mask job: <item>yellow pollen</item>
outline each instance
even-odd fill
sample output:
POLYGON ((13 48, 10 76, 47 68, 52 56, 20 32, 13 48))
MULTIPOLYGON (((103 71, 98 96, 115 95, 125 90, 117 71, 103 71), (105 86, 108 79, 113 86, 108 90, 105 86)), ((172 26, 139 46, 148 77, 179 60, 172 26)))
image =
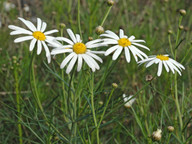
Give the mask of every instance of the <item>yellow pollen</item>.
POLYGON ((122 38, 118 40, 118 44, 123 47, 126 47, 131 45, 131 42, 126 38, 122 38))
POLYGON ((38 40, 44 41, 46 38, 44 34, 45 33, 43 33, 39 31, 35 31, 34 33, 33 31, 33 37, 37 39, 38 40))
POLYGON ((159 60, 164 61, 169 60, 169 57, 162 55, 157 55, 156 58, 161 59, 159 60))
POLYGON ((85 44, 81 43, 75 43, 73 46, 73 51, 77 54, 84 54, 86 52, 86 48, 85 44))

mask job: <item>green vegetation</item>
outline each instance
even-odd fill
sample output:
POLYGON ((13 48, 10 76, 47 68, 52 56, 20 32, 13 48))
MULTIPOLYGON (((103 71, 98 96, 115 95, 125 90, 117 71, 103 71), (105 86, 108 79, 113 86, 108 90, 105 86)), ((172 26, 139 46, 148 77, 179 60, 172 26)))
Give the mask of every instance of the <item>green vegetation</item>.
MULTIPOLYGON (((5 144, 23 143, 36 144, 57 144, 64 143, 79 144, 83 143, 88 144, 92 143, 111 144, 150 144, 154 143, 171 144, 190 144, 192 140, 192 61, 191 51, 192 45, 192 35, 191 31, 192 17, 192 2, 189 0, 177 0, 173 1, 169 0, 116 0, 113 6, 109 6, 105 0, 46 0, 30 2, 30 11, 26 12, 19 7, 19 3, 15 3, 16 7, 6 12, 4 5, 5 0, 2 0, 0 4, 0 20, 2 24, 0 31, 0 143, 5 144), (117 61, 112 61, 112 56, 102 56, 103 63, 99 64, 101 69, 92 74, 88 66, 84 65, 80 72, 76 72, 76 66, 69 75, 65 73, 66 68, 60 70, 60 64, 66 55, 60 55, 53 57, 50 64, 47 63, 44 49, 40 55, 36 55, 36 48, 31 52, 29 52, 29 41, 21 43, 14 43, 14 39, 19 37, 18 35, 14 36, 10 36, 10 29, 7 28, 10 24, 23 27, 23 24, 16 18, 23 17, 31 21, 36 25, 36 18, 38 17, 45 21, 49 29, 58 29, 59 33, 54 34, 54 36, 60 36, 69 37, 66 31, 67 28, 71 28, 74 32, 82 35, 82 39, 86 42, 91 38, 96 39, 100 36, 95 33, 96 26, 102 25, 105 30, 110 30, 117 33, 121 27, 128 36, 134 35, 138 39, 142 39, 146 41, 145 45, 150 48, 150 51, 142 50, 148 55, 167 54, 174 59, 186 67, 181 76, 171 72, 167 73, 164 68, 160 77, 157 77, 157 64, 145 69, 144 65, 138 66, 132 55, 131 62, 127 64, 123 52, 117 61), (130 108, 125 107, 123 97, 124 92, 127 96, 132 95, 136 100, 130 108), (161 137, 159 141, 154 132, 158 129, 162 130, 161 137), (186 9, 186 15, 181 15, 184 13, 180 9, 186 9), (113 86, 116 82, 118 87, 113 86), (154 79, 148 80, 150 76, 154 79)), ((105 51, 109 47, 100 47, 99 50, 105 51)))

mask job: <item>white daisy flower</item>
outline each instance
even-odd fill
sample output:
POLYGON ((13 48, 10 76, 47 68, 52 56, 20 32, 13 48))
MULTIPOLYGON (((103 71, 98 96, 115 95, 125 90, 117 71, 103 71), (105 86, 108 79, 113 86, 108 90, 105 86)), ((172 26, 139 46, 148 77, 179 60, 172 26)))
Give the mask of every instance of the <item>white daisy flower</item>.
POLYGON ((123 94, 123 98, 124 102, 126 102, 124 105, 125 107, 130 108, 135 101, 137 99, 132 97, 134 96, 132 95, 131 94, 128 98, 126 94, 123 94))
POLYGON ((57 41, 53 44, 51 44, 51 45, 56 48, 52 50, 51 54, 54 55, 64 53, 70 53, 62 62, 60 66, 61 69, 65 67, 68 63, 68 66, 66 70, 66 73, 69 74, 77 61, 77 70, 78 72, 82 69, 83 59, 92 70, 94 73, 96 69, 99 70, 100 68, 98 64, 95 60, 96 60, 102 63, 103 61, 100 57, 95 54, 104 54, 104 51, 96 51, 90 50, 90 49, 102 46, 106 46, 100 43, 104 41, 102 39, 98 39, 90 41, 84 44, 81 39, 79 34, 74 34, 71 29, 67 29, 67 32, 72 40, 69 39, 64 37, 57 37, 56 40, 63 41, 69 44, 67 45, 63 45, 59 42, 57 41))
POLYGON ((48 63, 50 63, 51 59, 51 55, 47 45, 45 42, 52 43, 53 39, 56 39, 53 37, 48 35, 59 31, 55 29, 45 32, 44 32, 47 26, 48 25, 39 18, 37 18, 37 27, 35 27, 33 23, 29 21, 19 17, 18 19, 22 21, 27 27, 30 30, 27 30, 23 28, 17 26, 11 25, 8 26, 10 29, 15 30, 11 32, 10 35, 26 34, 29 36, 25 36, 15 39, 14 42, 17 43, 29 40, 31 40, 30 46, 29 49, 31 52, 34 48, 37 41, 37 55, 39 55, 41 53, 42 49, 42 44, 46 52, 46 56, 48 60, 48 63))
POLYGON ((138 57, 142 59, 143 60, 144 58, 142 57, 148 58, 146 54, 137 48, 136 47, 136 46, 149 50, 149 48, 145 46, 138 43, 139 42, 146 42, 143 40, 135 40, 135 38, 136 37, 132 36, 128 38, 125 34, 124 36, 124 32, 121 28, 119 31, 119 36, 117 35, 113 32, 109 30, 105 31, 105 33, 100 35, 102 37, 108 37, 103 39, 104 40, 104 44, 111 44, 115 46, 110 47, 105 53, 105 57, 113 52, 114 52, 112 59, 115 60, 118 58, 124 48, 125 53, 125 57, 127 62, 129 63, 131 60, 130 52, 132 53, 136 61, 138 61, 138 57))
POLYGON ((183 65, 182 65, 176 61, 168 57, 170 55, 153 55, 155 56, 151 56, 148 58, 137 63, 141 64, 146 63, 146 68, 150 66, 155 63, 156 64, 158 64, 158 67, 157 76, 160 76, 162 72, 163 64, 167 72, 169 72, 170 68, 173 73, 174 74, 176 70, 179 74, 180 76, 181 74, 180 70, 181 72, 183 68, 184 69, 185 69, 183 65))

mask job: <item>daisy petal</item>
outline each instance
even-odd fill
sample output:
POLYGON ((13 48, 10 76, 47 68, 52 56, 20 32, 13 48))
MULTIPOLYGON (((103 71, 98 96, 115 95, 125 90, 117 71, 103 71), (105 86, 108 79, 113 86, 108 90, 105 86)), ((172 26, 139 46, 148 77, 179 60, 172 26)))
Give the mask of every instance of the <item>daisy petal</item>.
POLYGON ((82 57, 79 53, 78 57, 78 61, 77 70, 79 72, 81 70, 83 61, 82 62, 82 57))
POLYGON ((33 36, 23 36, 25 37, 21 37, 14 40, 15 43, 17 43, 25 41, 30 40, 34 38, 33 36))
POLYGON ((174 60, 170 58, 169 60, 176 66, 181 70, 184 69, 186 68, 181 64, 174 60), (181 68, 182 68, 183 69, 181 69, 181 68))
POLYGON ((175 72, 172 66, 172 63, 168 61, 165 61, 173 73, 174 75, 175 72))
POLYGON ((127 62, 129 63, 131 59, 130 53, 128 48, 127 47, 123 48, 125 49, 125 57, 127 62))
POLYGON ((40 40, 38 40, 37 43, 38 44, 37 49, 37 55, 39 55, 41 53, 42 49, 42 44, 40 40))
POLYGON ((30 30, 34 32, 34 31, 38 31, 37 30, 33 23, 20 17, 18 19, 22 21, 30 30))
POLYGON ((25 34, 33 35, 32 34, 32 32, 24 29, 22 30, 13 31, 9 34, 12 35, 25 34))
POLYGON ((43 21, 42 26, 40 31, 43 32, 44 32, 47 26, 48 25, 44 22, 43 21))
MULTIPOLYGON (((136 47, 132 45, 132 47, 134 47, 134 50, 138 52, 138 53, 142 55, 146 58, 148 58, 148 56, 143 52, 137 48, 136 47)), ((142 57, 141 59, 143 59, 142 57)))
POLYGON ((92 64, 93 62, 93 64, 98 71, 100 68, 96 61, 90 56, 88 55, 86 55, 91 62, 92 64))
POLYGON ((66 70, 66 73, 69 74, 74 66, 75 63, 77 59, 77 55, 74 55, 69 64, 66 70))
POLYGON ((52 62, 51 61, 51 55, 47 57, 48 63, 52 62))
POLYGON ((90 41, 85 44, 87 46, 100 42, 104 42, 103 41, 102 39, 98 39, 90 41))
POLYGON ((86 47, 88 48, 94 48, 104 46, 108 46, 104 43, 96 43, 98 44, 93 44, 86 47))
POLYGON ((67 31, 69 35, 74 43, 77 43, 76 37, 75 36, 71 29, 67 29, 67 31))
POLYGON ((131 41, 135 39, 135 36, 132 36, 128 38, 130 41, 131 41))
POLYGON ((57 37, 56 40, 67 42, 69 44, 73 45, 74 43, 70 40, 66 38, 62 37, 57 37))
POLYGON ((167 72, 169 72, 169 69, 165 61, 163 61, 163 64, 167 72))
POLYGON ((124 32, 121 28, 119 31, 119 35, 121 39, 122 38, 124 37, 124 32))
POLYGON ((60 66, 61 69, 65 67, 68 62, 72 59, 72 57, 76 55, 75 53, 72 53, 68 55, 62 62, 60 66))
POLYGON ((91 53, 98 54, 104 54, 106 52, 104 51, 91 51, 91 53))
POLYGON ((40 31, 42 23, 42 22, 40 18, 37 18, 37 31, 40 31))
POLYGON ((120 45, 116 45, 110 48, 105 52, 105 56, 107 56, 120 47, 118 46, 120 45))
POLYGON ((83 58, 87 64, 92 70, 94 73, 95 71, 95 67, 93 63, 88 59, 87 55, 83 54, 82 55, 83 58))
POLYGON ((176 70, 179 74, 180 76, 181 74, 181 73, 175 65, 170 62, 169 61, 169 66, 170 64, 172 68, 176 70))
POLYGON ((46 57, 50 56, 51 55, 49 49, 43 40, 42 43, 44 47, 46 53, 46 57))
POLYGON ((115 37, 117 36, 106 34, 101 34, 100 37, 107 37, 117 40, 119 40, 119 38, 115 37))
POLYGON ((160 61, 158 67, 157 77, 158 76, 160 76, 162 72, 162 61, 160 61))
POLYGON ((143 45, 136 43, 132 43, 132 44, 146 49, 150 51, 151 50, 147 47, 143 45))
POLYGON ((119 39, 119 37, 113 32, 109 30, 108 30, 104 32, 106 32, 106 33, 114 36, 115 37, 117 38, 115 39, 119 39))
POLYGON ((35 39, 31 39, 33 40, 31 41, 29 50, 32 51, 34 48, 35 44, 37 40, 38 39, 33 38, 35 39))
POLYGON ((80 42, 81 41, 80 36, 81 35, 77 34, 76 35, 77 42, 80 42))
POLYGON ((55 30, 51 30, 44 33, 46 35, 47 35, 58 32, 58 30, 54 29, 55 30))
POLYGON ((134 46, 133 48, 132 45, 128 47, 131 47, 129 48, 133 55, 137 63, 138 59, 136 53, 134 50, 134 46))
POLYGON ((123 47, 120 47, 119 45, 119 47, 115 52, 112 57, 112 60, 116 60, 118 58, 122 51, 123 47))
POLYGON ((90 52, 85 53, 97 60, 101 62, 102 64, 103 62, 103 60, 98 56, 90 52))
POLYGON ((145 44, 145 41, 143 40, 133 40, 130 42, 135 43, 140 42, 144 42, 145 44))
POLYGON ((63 53, 72 52, 74 50, 70 49, 54 49, 51 51, 51 55, 62 54, 63 53))
POLYGON ((151 65, 155 63, 156 59, 150 61, 146 64, 146 68, 150 67, 151 65))

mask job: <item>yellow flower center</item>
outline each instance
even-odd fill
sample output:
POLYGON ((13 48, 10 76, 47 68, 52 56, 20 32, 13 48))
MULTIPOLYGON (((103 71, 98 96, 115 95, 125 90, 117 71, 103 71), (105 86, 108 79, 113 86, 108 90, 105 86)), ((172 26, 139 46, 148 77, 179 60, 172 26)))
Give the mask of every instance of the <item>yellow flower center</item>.
POLYGON ((45 33, 43 33, 39 31, 35 31, 34 33, 33 31, 33 37, 37 39, 38 40, 44 41, 46 38, 44 34, 45 33))
POLYGON ((169 57, 162 55, 157 55, 156 58, 161 59, 159 60, 164 61, 169 60, 169 57))
POLYGON ((77 54, 84 54, 86 52, 86 48, 85 44, 81 43, 75 43, 73 46, 73 51, 77 54))
POLYGON ((131 45, 131 42, 126 38, 122 38, 118 40, 118 44, 123 47, 126 47, 131 45))

